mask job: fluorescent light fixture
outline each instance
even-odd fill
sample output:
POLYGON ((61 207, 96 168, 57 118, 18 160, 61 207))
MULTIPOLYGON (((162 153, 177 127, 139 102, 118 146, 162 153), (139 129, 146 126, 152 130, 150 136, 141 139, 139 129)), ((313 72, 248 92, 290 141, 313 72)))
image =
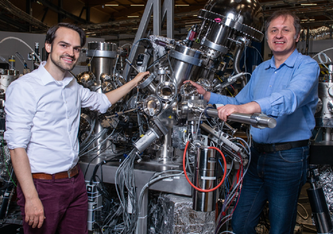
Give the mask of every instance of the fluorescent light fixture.
POLYGON ((119 6, 119 4, 105 4, 106 7, 115 7, 119 6))
POLYGON ((314 3, 302 3, 301 6, 315 6, 318 4, 314 3))
POLYGON ((193 15, 195 17, 198 15, 193 15))
POLYGON ((129 16, 131 15, 127 16, 129 18, 139 18, 139 16, 129 16))
POLYGON ((129 6, 136 7, 143 7, 145 5, 143 4, 132 4, 129 6))
POLYGON ((308 21, 315 21, 315 19, 302 19, 301 21, 303 22, 308 21))
POLYGON ((175 4, 176 7, 188 7, 190 5, 188 4, 175 4))

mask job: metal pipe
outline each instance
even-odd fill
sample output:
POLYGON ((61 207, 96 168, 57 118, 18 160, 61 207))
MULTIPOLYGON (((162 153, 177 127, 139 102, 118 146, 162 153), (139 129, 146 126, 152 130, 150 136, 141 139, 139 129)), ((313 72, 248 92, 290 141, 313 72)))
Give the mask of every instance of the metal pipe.
MULTIPOLYGON (((274 128, 276 125, 276 119, 272 118, 260 113, 248 114, 232 113, 234 114, 232 114, 228 116, 228 120, 234 121, 242 123, 249 124, 254 127, 261 128, 266 128, 266 127, 270 128, 274 128)), ((215 109, 206 109, 206 112, 208 116, 213 117, 218 117, 218 111, 215 109)))

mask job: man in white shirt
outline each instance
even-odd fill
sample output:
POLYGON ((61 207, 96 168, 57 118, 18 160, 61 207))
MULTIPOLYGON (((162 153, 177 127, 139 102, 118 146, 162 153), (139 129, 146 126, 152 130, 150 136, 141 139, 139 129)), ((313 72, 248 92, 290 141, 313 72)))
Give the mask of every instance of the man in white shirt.
POLYGON ((32 233, 65 233, 78 234, 87 233, 87 196, 84 179, 82 173, 77 165, 78 159, 78 132, 81 107, 105 113, 112 103, 115 103, 137 85, 149 72, 140 73, 134 79, 117 89, 105 94, 92 92, 78 84, 69 71, 73 69, 78 60, 81 48, 85 43, 85 33, 81 28, 65 23, 61 23, 48 30, 45 42, 45 48, 49 55, 48 60, 40 64, 39 68, 13 82, 8 88, 6 94, 6 126, 5 139, 9 147, 13 166, 19 183, 17 190, 18 200, 24 220, 23 225, 25 234, 32 233))

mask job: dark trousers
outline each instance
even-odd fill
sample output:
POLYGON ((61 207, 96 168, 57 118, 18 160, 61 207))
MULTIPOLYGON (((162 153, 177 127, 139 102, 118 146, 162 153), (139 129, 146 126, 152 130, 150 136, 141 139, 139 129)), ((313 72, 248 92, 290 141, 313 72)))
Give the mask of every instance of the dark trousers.
POLYGON ((256 234, 255 228, 258 224, 261 213, 266 201, 268 201, 270 226, 270 234, 293 234, 296 221, 297 207, 298 196, 302 187, 306 183, 307 160, 309 152, 308 146, 269 153, 261 153, 252 147, 251 152, 251 162, 247 173, 245 176, 240 198, 233 216, 232 221, 233 232, 237 234, 256 234))
POLYGON ((25 198, 19 185, 17 188, 18 205, 21 207, 21 212, 23 219, 23 224, 24 234, 53 234, 57 233, 62 234, 88 234, 87 225, 87 217, 88 201, 86 188, 83 174, 79 168, 79 174, 73 177, 65 179, 49 180, 34 179, 34 183, 41 201, 44 207, 45 220, 41 228, 33 228, 24 221, 25 213, 24 204, 25 206, 25 198))

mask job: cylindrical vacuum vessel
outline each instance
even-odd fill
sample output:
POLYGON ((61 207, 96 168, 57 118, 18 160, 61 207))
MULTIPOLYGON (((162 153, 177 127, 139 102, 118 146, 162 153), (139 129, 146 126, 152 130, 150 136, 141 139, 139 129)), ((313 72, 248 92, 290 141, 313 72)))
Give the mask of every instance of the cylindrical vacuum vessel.
MULTIPOLYGON (((194 185, 199 188, 208 190, 214 188, 216 185, 216 162, 215 151, 212 149, 205 149, 198 150, 198 155, 196 159, 196 165, 194 179, 194 185)), ((216 198, 216 190, 212 192, 201 192, 194 189, 193 202, 193 209, 197 211, 206 212, 215 210, 216 198)))
MULTIPOLYGON (((95 75, 96 79, 96 87, 101 86, 101 74, 106 74, 112 76, 111 72, 114 65, 114 60, 117 54, 117 48, 116 44, 107 42, 89 42, 88 45, 87 57, 91 58, 90 59, 90 68, 91 72, 95 75)), ((93 145, 93 147, 97 147, 97 154, 107 147, 107 142, 101 143, 105 138, 105 134, 100 136, 93 145)), ((95 125, 94 133, 97 134, 101 132, 103 128, 96 117, 97 121, 95 125)), ((98 88, 96 92, 102 93, 102 88, 98 88)))

